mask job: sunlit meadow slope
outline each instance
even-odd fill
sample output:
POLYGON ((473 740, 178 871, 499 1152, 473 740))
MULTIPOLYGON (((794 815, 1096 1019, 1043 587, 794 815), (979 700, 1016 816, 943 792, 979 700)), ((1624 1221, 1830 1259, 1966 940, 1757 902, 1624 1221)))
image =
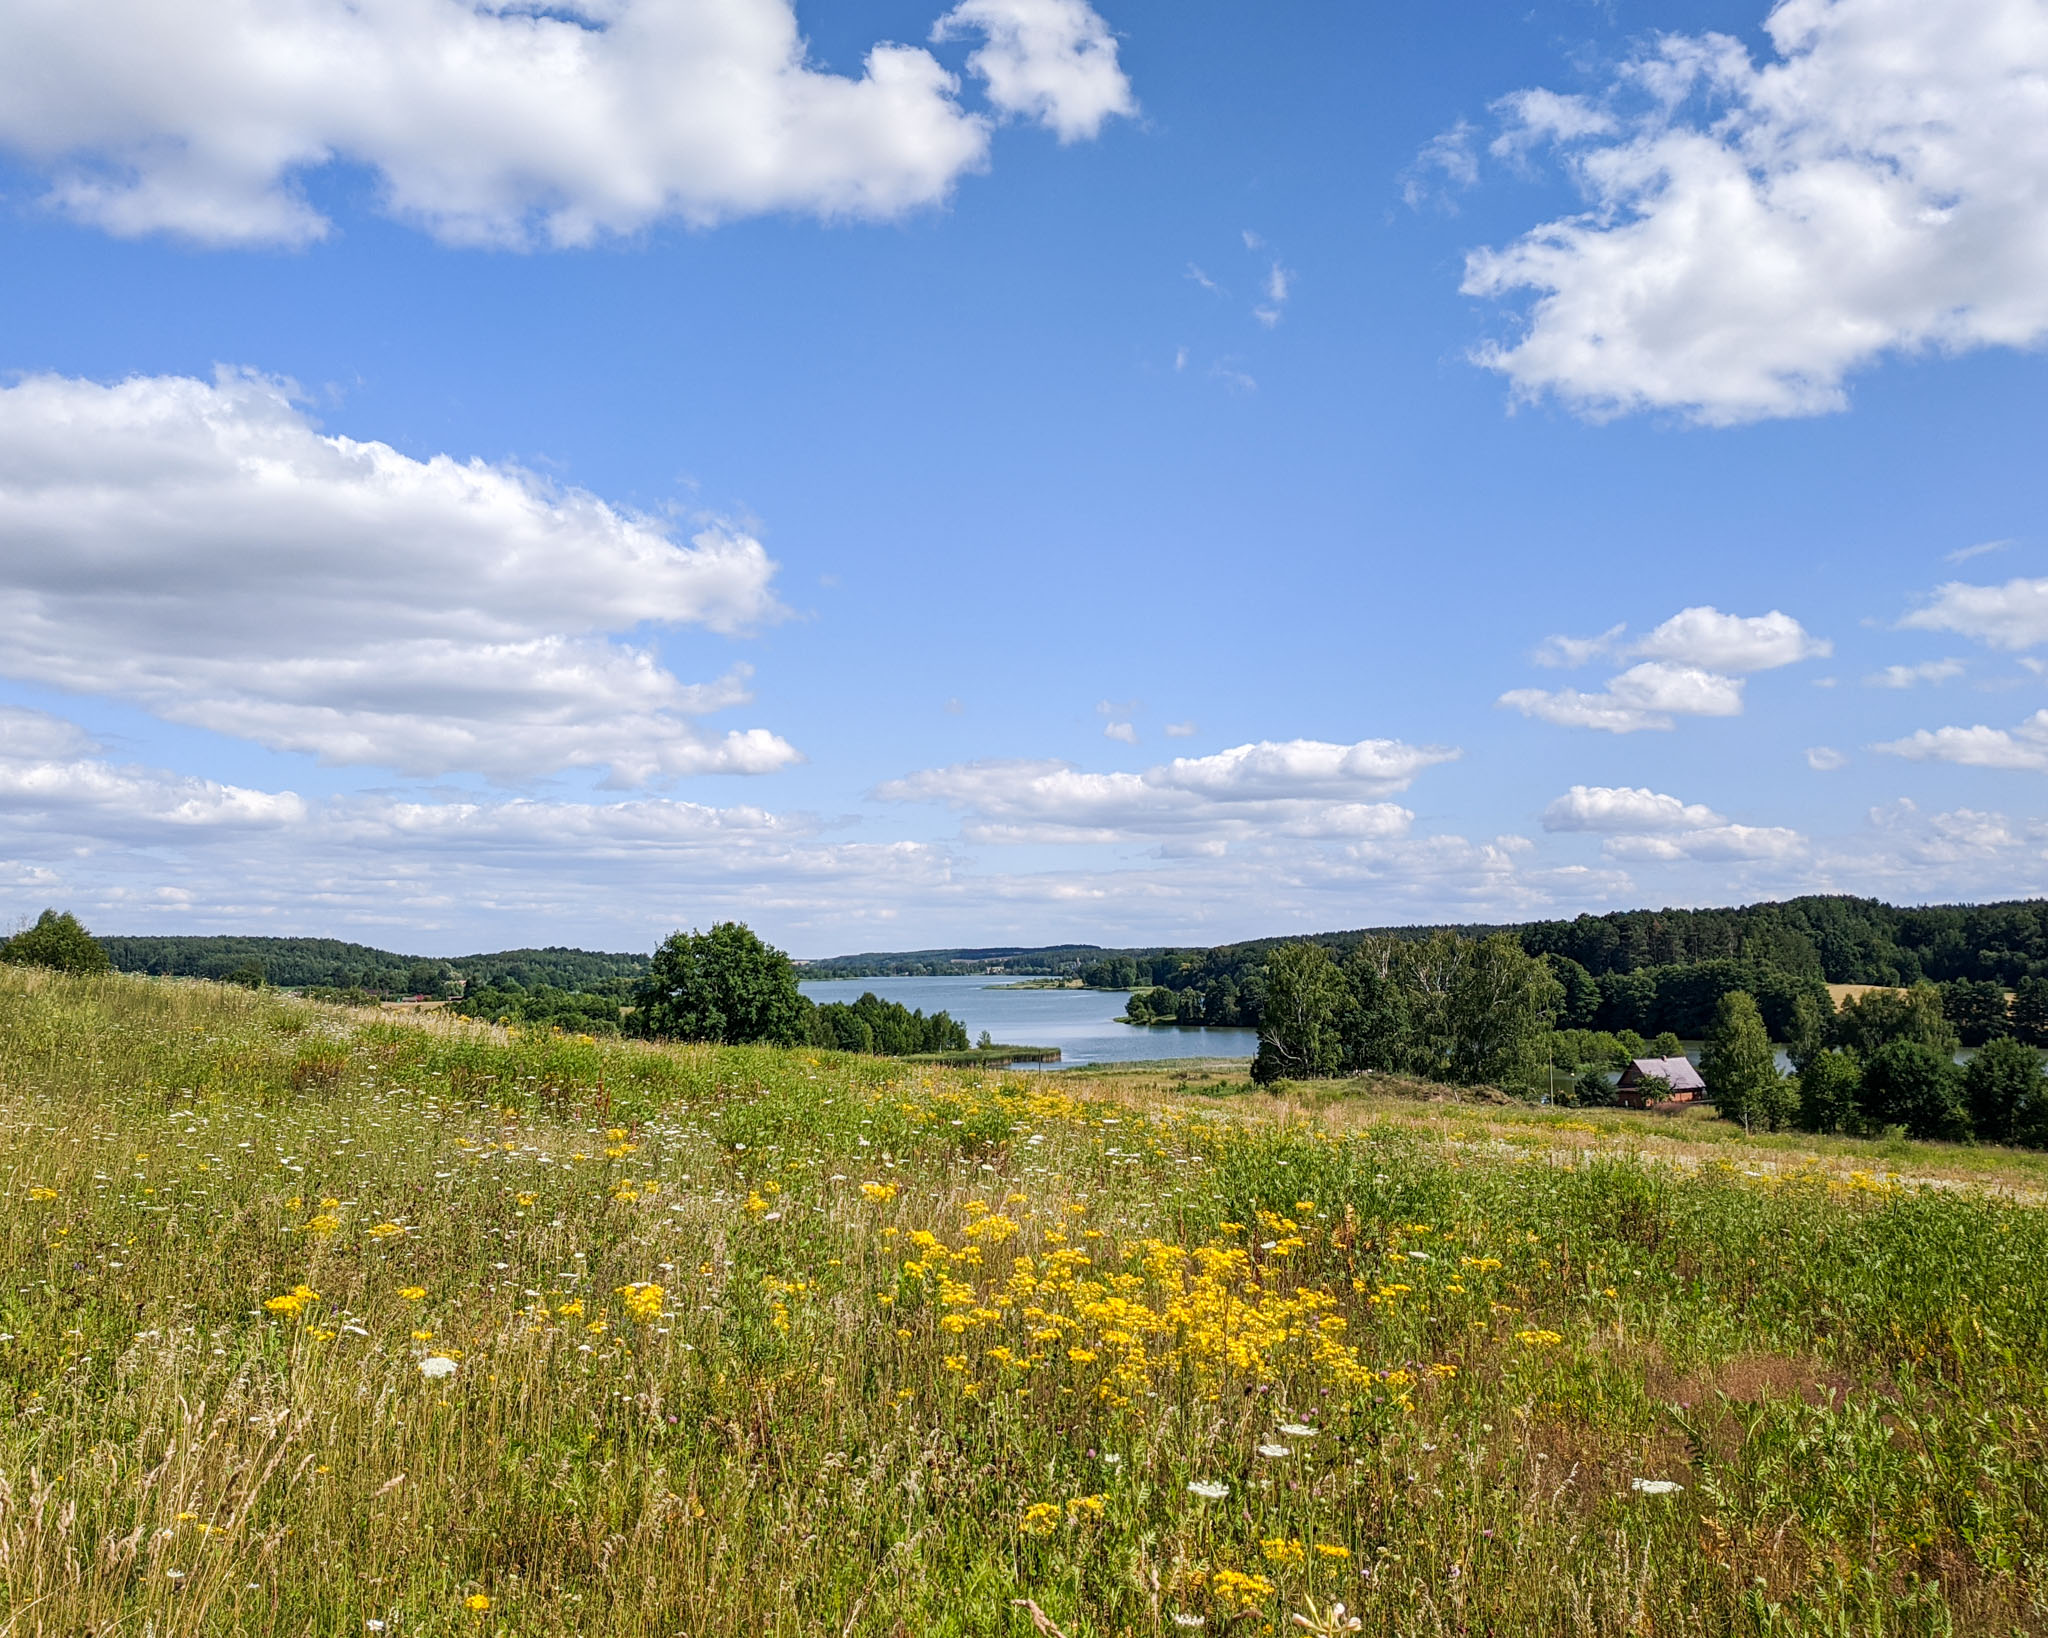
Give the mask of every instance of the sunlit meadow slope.
POLYGON ((935 1072, 813 1053, 645 1049, 348 1014, 199 984, 0 973, 0 1591, 8 1634, 919 1634, 1273 1632, 1340 1599, 1369 1634, 2007 1633, 2042 1630, 2048 1532, 2048 1221, 2036 1207, 1968 1193, 1520 1156, 1395 1128, 1274 1123, 1252 1097, 1197 1109, 1087 1096, 1074 1083, 935 1072))

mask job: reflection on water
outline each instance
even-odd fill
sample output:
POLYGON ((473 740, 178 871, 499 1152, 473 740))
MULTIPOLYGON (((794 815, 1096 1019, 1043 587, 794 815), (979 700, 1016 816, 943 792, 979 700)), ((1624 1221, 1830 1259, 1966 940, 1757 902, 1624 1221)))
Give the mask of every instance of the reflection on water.
POLYGON ((1010 981, 997 977, 894 977, 802 982, 801 991, 815 1002, 851 1002, 865 992, 929 1013, 945 1010, 965 1027, 971 1043, 985 1031, 1002 1044, 1059 1047, 1064 1065, 1187 1057, 1252 1057, 1258 1048, 1255 1030, 1126 1025, 1114 1022, 1126 1003, 1125 992, 1003 988, 1010 981))

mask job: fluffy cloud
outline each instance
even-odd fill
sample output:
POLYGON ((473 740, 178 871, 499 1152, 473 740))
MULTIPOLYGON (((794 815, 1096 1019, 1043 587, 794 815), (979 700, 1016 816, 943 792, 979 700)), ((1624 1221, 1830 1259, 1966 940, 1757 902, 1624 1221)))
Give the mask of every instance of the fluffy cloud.
POLYGON ((1563 726, 1586 727, 1617 733, 1674 728, 1676 715, 1735 717, 1742 712, 1743 680, 1688 667, 1646 661, 1614 677, 1603 691, 1517 689, 1504 693, 1497 703, 1563 726))
POLYGON ((1814 746, 1807 749, 1805 755, 1809 767, 1815 771, 1826 772, 1836 771, 1848 765, 1849 759, 1845 754, 1834 748, 1826 746, 1814 746))
POLYGON ((73 725, 39 712, 0 706, 0 813, 13 825, 68 838, 83 830, 140 843, 200 835, 225 841, 304 820, 307 806, 295 793, 267 793, 215 782, 111 764, 95 755, 99 748, 73 725))
POLYGON ((1725 824, 1725 820, 1704 805, 1683 803, 1679 798, 1642 788, 1574 785, 1568 793, 1552 802, 1542 817, 1546 831, 1655 832, 1694 829, 1725 824))
POLYGON ((519 468, 440 456, 419 462, 382 444, 320 435, 279 384, 242 374, 217 379, 137 378, 113 386, 42 376, 0 390, 0 674, 131 700, 166 718, 341 762, 430 776, 464 769, 509 779, 573 767, 603 768, 625 783, 696 772, 766 772, 797 759, 792 747, 762 728, 706 737, 690 719, 746 702, 745 666, 713 684, 683 684, 648 645, 611 634, 694 624, 728 635, 777 616, 772 563, 757 540, 714 526, 680 546, 657 521, 620 512, 585 491, 556 487, 519 468))
POLYGON ((2011 730, 1983 726, 1948 726, 1932 730, 1922 729, 1902 739, 1878 744, 1871 748, 1916 761, 1932 761, 1968 766, 2025 771, 2048 771, 2048 709, 2039 710, 2011 730))
POLYGON ((1298 740, 1249 744, 1200 758, 1178 758, 1140 773, 1086 773, 1058 761, 990 760, 919 772, 878 787, 877 799, 893 802, 942 802, 969 817, 963 832, 971 842, 1111 842, 1194 838, 1223 842, 1275 835, 1301 839, 1384 838, 1403 834, 1414 816, 1397 804, 1373 800, 1405 789, 1425 768, 1457 757, 1454 749, 1371 739, 1349 745, 1298 740))
POLYGON ((1647 658, 1728 673, 1754 673, 1832 654, 1832 643, 1807 633, 1796 619, 1777 610, 1753 618, 1726 614, 1708 605, 1686 608, 1658 626, 1630 650, 1647 658))
POLYGON ((961 0, 932 30, 935 41, 980 33, 986 42, 968 57, 967 67, 985 82, 989 101, 1004 113, 1036 120, 1055 132, 1064 144, 1095 136, 1109 117, 1132 115, 1137 109, 1128 81, 1119 68, 1116 45, 1103 19, 1081 0, 961 0))
POLYGON ((1646 788, 1577 786, 1551 803, 1542 817, 1545 830, 1553 832, 1592 832, 1604 835, 1603 852, 1616 859, 1664 863, 1684 861, 1788 861, 1804 855, 1807 841, 1797 831, 1780 827, 1754 827, 1735 823, 1706 807, 1646 788))
MULTIPOLYGON (((32 0, 0 9, 0 142, 52 175, 51 203, 74 217, 124 235, 166 230, 209 243, 306 243, 330 228, 295 186, 300 175, 337 162, 374 171, 389 210, 454 243, 576 245, 673 217, 697 226, 770 211, 881 219, 941 200, 961 174, 985 165, 993 116, 962 107, 955 78, 924 48, 878 43, 855 78, 812 63, 790 0, 576 0, 548 7, 449 0, 327 0, 219 6, 192 0, 32 0)), ((967 60, 998 114, 1034 118, 1072 142, 1134 107, 1107 28, 1083 0, 965 0, 934 31, 984 39, 967 60)))
POLYGON ((1759 67, 1739 41, 1724 35, 1668 35, 1626 66, 1597 100, 1522 97, 1507 104, 1509 150, 1557 144, 1590 207, 1468 259, 1463 289, 1486 297, 1535 296, 1520 336, 1478 355, 1526 397, 1549 393, 1595 416, 1666 407, 1716 425, 1839 409, 1846 375, 1888 353, 2032 345, 2048 334, 2048 12, 2035 0, 1783 0, 1764 22, 1776 56, 1759 67))
POLYGON ((1899 623, 1902 627, 1950 632, 1968 637, 1998 649, 2017 652, 2048 641, 2048 578, 2015 578, 2000 586, 1977 586, 1953 581, 1938 588, 1926 606, 1908 613, 1899 623))
POLYGON ((1693 606, 1679 612, 1632 645, 1622 642, 1625 626, 1616 626, 1594 638, 1550 637, 1536 651, 1537 664, 1571 668, 1608 654, 1645 657, 1613 678, 1602 691, 1518 689, 1503 694, 1496 703, 1563 726, 1588 727, 1616 733, 1672 729, 1678 716, 1732 716, 1741 714, 1744 684, 1740 674, 1773 669, 1833 652, 1831 643, 1807 633, 1796 619, 1777 610, 1753 618, 1724 613, 1710 606, 1693 606))

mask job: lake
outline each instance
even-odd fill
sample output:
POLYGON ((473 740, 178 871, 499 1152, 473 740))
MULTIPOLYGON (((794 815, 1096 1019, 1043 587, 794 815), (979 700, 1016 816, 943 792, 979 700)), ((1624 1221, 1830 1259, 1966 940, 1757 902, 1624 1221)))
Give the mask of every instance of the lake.
POLYGON ((986 1030, 998 1044, 1060 1047, 1063 1066, 1175 1058, 1254 1057, 1258 1040, 1255 1030, 1165 1026, 1133 1026, 1114 1022, 1125 1006, 1126 992, 1076 989, 1021 989, 1000 987, 1011 981, 996 977, 888 977, 800 982, 801 992, 816 1003, 855 1001, 864 991, 928 1014, 944 1010, 965 1027, 971 1044, 986 1030))

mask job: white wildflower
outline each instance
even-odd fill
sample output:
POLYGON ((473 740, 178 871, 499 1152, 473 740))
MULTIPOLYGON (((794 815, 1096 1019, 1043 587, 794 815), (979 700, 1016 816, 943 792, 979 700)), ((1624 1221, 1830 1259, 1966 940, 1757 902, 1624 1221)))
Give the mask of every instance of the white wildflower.
POLYGON ((1219 1500, 1227 1497, 1229 1490, 1225 1483, 1218 1481, 1191 1481, 1186 1487, 1189 1492, 1204 1499, 1219 1500))
POLYGON ((441 1379, 454 1375, 459 1368, 456 1360, 440 1355, 432 1355, 420 1361, 418 1368, 421 1374, 428 1379, 441 1379))
POLYGON ((1260 1456, 1273 1459, 1284 1458, 1291 1455, 1291 1448, 1283 1445, 1267 1443, 1262 1443, 1255 1448, 1260 1456))
POLYGON ((1647 1495, 1666 1495, 1682 1491, 1684 1487, 1673 1480, 1634 1478, 1630 1482, 1632 1491, 1647 1495))

